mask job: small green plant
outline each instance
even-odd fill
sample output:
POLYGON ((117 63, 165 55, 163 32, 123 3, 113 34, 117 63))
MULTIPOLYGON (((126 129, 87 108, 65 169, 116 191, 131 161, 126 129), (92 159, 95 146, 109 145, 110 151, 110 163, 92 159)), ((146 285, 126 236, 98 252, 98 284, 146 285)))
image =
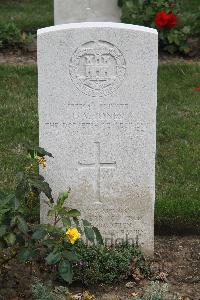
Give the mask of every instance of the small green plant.
POLYGON ((46 285, 40 281, 36 279, 34 284, 32 286, 32 293, 35 300, 73 300, 73 299, 67 287, 62 286, 54 287, 56 288, 52 289, 51 285, 46 285))
POLYGON ((117 245, 112 247, 98 246, 88 246, 84 244, 80 241, 78 244, 79 261, 74 265, 74 279, 80 281, 86 285, 101 283, 107 283, 105 284, 115 283, 128 278, 129 276, 133 276, 134 272, 138 273, 142 276, 146 277, 150 275, 150 269, 142 253, 136 246, 127 244, 117 245))
POLYGON ((15 48, 15 47, 27 50, 33 45, 36 39, 36 34, 21 32, 21 31, 13 21, 11 21, 7 23, 0 22, 0 48, 15 48))
POLYGON ((20 44, 21 42, 21 33, 19 29, 15 24, 15 23, 11 21, 12 22, 6 23, 0 22, 0 48, 2 47, 15 46, 20 44))
POLYGON ((42 176, 38 174, 38 163, 40 163, 40 159, 44 157, 44 155, 52 156, 51 154, 42 149, 38 148, 37 157, 32 158, 31 154, 33 149, 28 150, 29 154, 28 156, 29 160, 28 159, 29 164, 24 171, 17 174, 18 182, 16 188, 14 192, 8 195, 1 193, 0 196, 0 244, 1 248, 4 248, 15 245, 19 246, 25 242, 28 238, 31 231, 28 224, 25 219, 25 210, 32 208, 32 204, 35 199, 38 199, 39 194, 42 192, 46 195, 50 202, 53 203, 53 199, 51 193, 51 189, 42 176))
POLYGON ((32 293, 35 300, 55 300, 55 298, 53 296, 52 291, 51 293, 50 288, 45 285, 41 282, 37 280, 32 286, 32 293))
POLYGON ((10 254, 5 259, 5 254, 2 250, 0 253, 0 265, 4 264, 11 259, 16 256, 23 262, 38 260, 43 261, 55 271, 56 271, 63 280, 67 282, 72 282, 73 274, 72 264, 78 260, 77 251, 77 245, 76 241, 80 239, 81 235, 85 236, 87 240, 93 243, 103 243, 101 235, 97 228, 92 226, 87 220, 80 219, 80 211, 67 207, 66 202, 69 196, 70 190, 59 194, 56 202, 54 202, 49 184, 45 180, 38 172, 38 165, 46 167, 46 156, 52 157, 51 153, 49 153, 42 148, 35 147, 28 149, 29 164, 24 171, 19 174, 19 181, 14 192, 10 195, 1 195, 0 208, 0 242, 1 248, 9 248, 10 254), (49 209, 48 214, 53 220, 52 224, 39 224, 37 225, 29 223, 25 218, 27 209, 40 194, 43 193, 47 196, 45 202, 49 209))
POLYGON ((37 281, 36 279, 35 284, 32 285, 32 293, 35 300, 75 300, 79 299, 84 300, 95 300, 95 298, 90 292, 86 291, 81 295, 74 295, 70 293, 68 288, 64 286, 58 286, 53 289, 51 286, 52 285, 46 285, 41 282, 38 279, 37 281))
MULTIPOLYGON (((0 252, 0 266, 5 264, 15 256, 22 262, 28 262, 31 264, 35 261, 46 265, 47 270, 57 275, 63 280, 70 283, 74 280, 78 280, 85 284, 98 283, 111 283, 119 281, 126 278, 135 272, 144 276, 148 276, 150 272, 143 255, 136 246, 127 244, 108 247, 103 246, 103 241, 99 230, 86 220, 81 219, 81 213, 76 209, 72 209, 66 204, 70 194, 70 190, 58 194, 58 199, 54 202, 50 186, 38 172, 38 165, 45 169, 47 162, 46 157, 53 159, 52 154, 39 147, 28 148, 27 166, 24 171, 18 174, 18 181, 15 191, 9 195, 5 195, 1 194, 0 209, 0 241, 1 249, 6 249, 0 252), (48 210, 48 215, 51 220, 50 224, 37 224, 29 222, 27 216, 27 211, 33 208, 39 199, 40 193, 46 194, 44 200, 48 210), (90 244, 81 241, 81 236, 90 244)), ((38 288, 44 288, 38 284, 38 288)))
POLYGON ((158 282, 151 282, 151 283, 148 287, 144 289, 144 292, 142 298, 134 297, 134 300, 178 300, 178 298, 174 295, 172 295, 169 291, 169 289, 168 284, 161 284, 158 282))
POLYGON ((169 1, 165 0, 119 0, 119 4, 122 9, 122 22, 135 24, 142 25, 153 28, 157 29, 159 33, 159 44, 160 48, 171 53, 180 52, 186 54, 190 53, 193 50, 191 45, 189 42, 189 38, 197 36, 200 32, 199 28, 199 24, 200 12, 193 14, 182 13, 178 1, 173 0, 169 1))

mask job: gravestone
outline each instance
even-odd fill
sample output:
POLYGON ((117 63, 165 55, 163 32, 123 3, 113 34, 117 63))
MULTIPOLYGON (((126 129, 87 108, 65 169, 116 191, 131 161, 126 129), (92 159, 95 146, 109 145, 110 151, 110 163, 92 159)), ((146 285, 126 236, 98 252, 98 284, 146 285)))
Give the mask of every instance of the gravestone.
POLYGON ((54 21, 55 25, 67 23, 80 22, 107 22, 105 21, 112 22, 120 22, 120 18, 121 14, 120 9, 117 4, 118 0, 54 0, 54 21))
MULTIPOLYGON (((42 173, 52 188, 55 199, 60 191, 66 191, 70 186, 71 190, 69 205, 82 211, 82 216, 100 229, 106 243, 133 242, 138 241, 146 253, 153 254, 154 240, 155 165, 156 137, 157 72, 158 50, 157 30, 139 26, 111 23, 81 23, 77 24, 62 25, 41 29, 38 32, 39 108, 40 145, 53 154, 54 158, 48 159, 46 168, 42 173)), ((41 222, 49 222, 47 215, 47 208, 42 201, 41 212, 41 222)))

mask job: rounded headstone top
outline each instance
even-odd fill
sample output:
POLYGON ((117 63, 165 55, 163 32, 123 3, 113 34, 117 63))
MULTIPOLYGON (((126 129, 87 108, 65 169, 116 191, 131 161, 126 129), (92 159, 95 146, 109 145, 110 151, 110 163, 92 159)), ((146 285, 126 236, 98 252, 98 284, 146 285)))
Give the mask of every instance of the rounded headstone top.
POLYGON ((152 28, 136 25, 120 23, 108 22, 84 22, 80 23, 74 23, 58 25, 42 28, 37 31, 37 34, 40 35, 46 33, 54 32, 58 31, 75 29, 100 28, 112 28, 126 30, 131 30, 143 32, 152 33, 157 35, 158 34, 157 30, 152 28))

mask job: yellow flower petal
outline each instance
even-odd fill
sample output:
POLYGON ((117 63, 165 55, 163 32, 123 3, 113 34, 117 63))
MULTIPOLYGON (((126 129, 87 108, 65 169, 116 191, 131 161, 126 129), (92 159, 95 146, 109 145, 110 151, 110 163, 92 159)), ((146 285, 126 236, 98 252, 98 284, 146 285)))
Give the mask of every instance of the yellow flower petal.
POLYGON ((81 236, 77 229, 78 228, 69 228, 66 233, 66 235, 71 244, 73 244, 77 241, 76 240, 80 239, 81 236))

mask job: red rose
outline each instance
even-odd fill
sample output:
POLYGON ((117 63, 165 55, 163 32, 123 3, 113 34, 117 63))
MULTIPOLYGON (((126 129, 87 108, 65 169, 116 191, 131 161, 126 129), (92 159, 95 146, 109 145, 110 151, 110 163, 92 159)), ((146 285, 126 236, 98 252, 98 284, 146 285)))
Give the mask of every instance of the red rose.
POLYGON ((172 28, 176 26, 177 22, 177 18, 176 15, 173 14, 173 13, 169 13, 171 14, 168 14, 168 21, 166 25, 168 28, 172 28))
POLYGON ((157 27, 162 28, 167 25, 168 21, 168 16, 166 12, 162 11, 163 12, 158 12, 155 16, 154 21, 157 27))

